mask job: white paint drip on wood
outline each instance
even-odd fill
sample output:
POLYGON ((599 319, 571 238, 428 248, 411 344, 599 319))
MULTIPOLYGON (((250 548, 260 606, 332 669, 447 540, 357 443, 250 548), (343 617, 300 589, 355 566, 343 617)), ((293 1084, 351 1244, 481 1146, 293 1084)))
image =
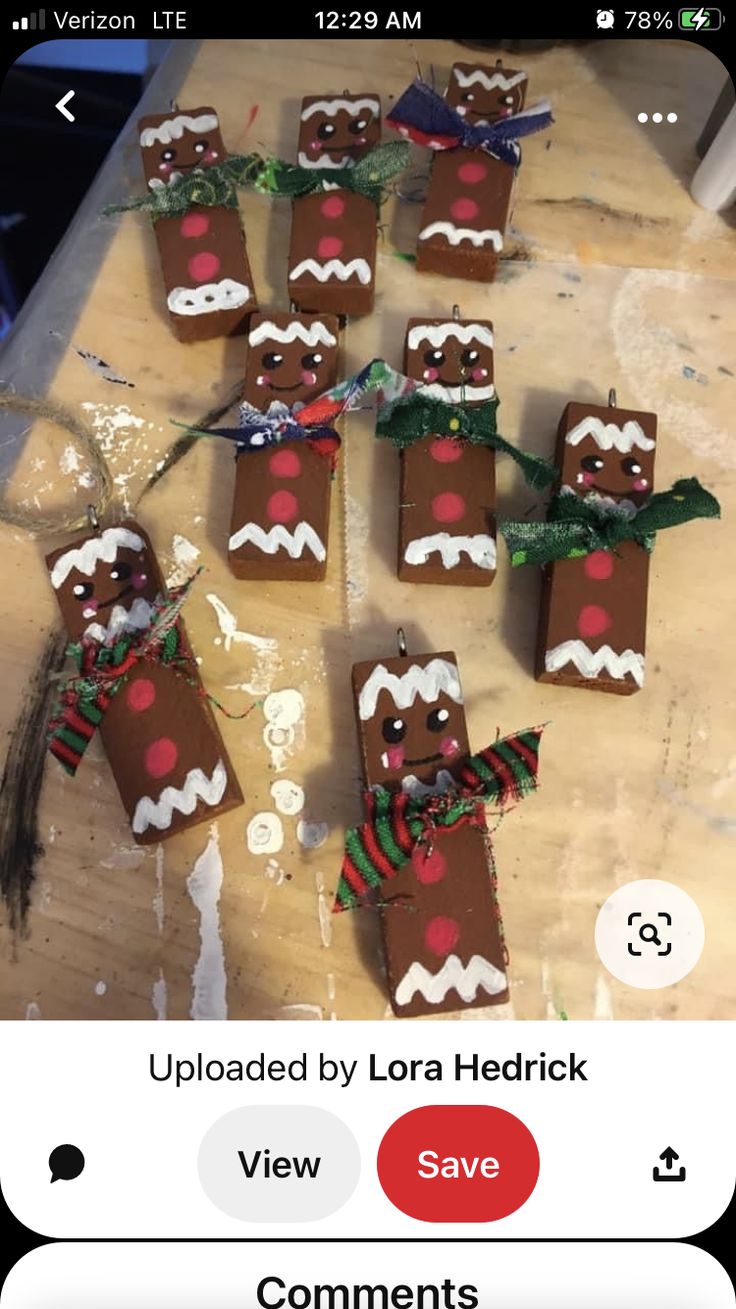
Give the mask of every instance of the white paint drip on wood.
POLYGON ((316 849, 320 847, 326 842, 329 831, 328 823, 319 821, 300 820, 297 825, 296 834, 299 842, 305 849, 316 849))
POLYGON ((324 879, 322 873, 318 871, 315 874, 315 887, 317 895, 318 915, 321 943, 324 948, 330 948, 332 943, 332 915, 325 894, 324 879))
POLYGON ((558 1013, 553 998, 553 994, 550 965, 547 958, 543 957, 541 961, 541 974, 540 983, 542 994, 545 1000, 546 1006, 546 1020, 558 1020, 558 1013))
POLYGON ((263 855, 277 853, 282 848, 284 840, 283 824, 277 814, 267 811, 262 811, 255 814, 248 823, 246 831, 246 842, 249 852, 258 855, 263 855))
POLYGON ((324 1017, 323 1012, 320 1006, 314 1004, 302 1003, 296 1003, 281 1007, 281 1013, 296 1018, 300 1018, 304 1020, 317 1020, 322 1021, 324 1017))
POLYGON ((290 816, 298 814, 303 810, 305 802, 305 796, 303 788, 293 781, 286 779, 279 779, 272 784, 270 792, 276 808, 280 813, 290 816))
POLYGON ((100 997, 105 996, 107 989, 107 984, 101 979, 96 982, 94 989, 96 995, 100 997))
POLYGON ((193 1020, 225 1020, 227 1016, 227 978, 220 926, 219 901, 224 872, 220 850, 218 826, 215 822, 211 827, 207 846, 196 862, 187 882, 188 892, 199 913, 200 952, 192 975, 193 991, 190 1015, 193 1020))
POLYGON ((174 560, 174 564, 166 578, 167 587, 176 587, 184 584, 192 574, 197 561, 200 557, 201 552, 192 542, 182 535, 177 533, 172 537, 172 552, 174 560))
POLYGON ((39 1005, 35 1002, 29 1002, 26 1008, 25 1018, 27 1021, 38 1020, 42 1020, 42 1013, 39 1005))
POLYGON ((262 706, 266 722, 263 732, 263 740, 271 756, 271 767, 279 773, 286 767, 286 761, 298 745, 302 744, 304 733, 304 716, 305 706, 304 699, 300 692, 292 687, 268 694, 262 706))
POLYGON ((152 1003, 156 1016, 157 1020, 163 1021, 167 1019, 167 987, 162 968, 159 971, 159 977, 154 983, 152 989, 152 1003))
POLYGON ((600 973, 596 979, 594 1007, 593 1018, 599 1020, 613 1020, 614 1018, 612 995, 607 981, 600 973))
POLYGON ((275 650, 278 642, 272 638, 261 637, 241 630, 237 627, 237 618, 217 595, 210 593, 205 597, 215 610, 223 638, 225 651, 229 651, 233 643, 244 643, 258 650, 267 651, 275 650))
POLYGON ((164 875, 164 852, 163 847, 160 843, 155 850, 155 890, 152 903, 157 926, 158 934, 163 935, 165 909, 163 879, 164 875))

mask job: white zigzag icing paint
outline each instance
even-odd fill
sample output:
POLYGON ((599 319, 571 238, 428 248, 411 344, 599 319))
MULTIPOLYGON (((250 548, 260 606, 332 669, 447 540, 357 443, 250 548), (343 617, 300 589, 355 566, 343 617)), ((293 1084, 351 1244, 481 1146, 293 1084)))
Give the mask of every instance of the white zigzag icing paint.
POLYGON ((464 403, 468 401, 484 401, 493 398, 495 394, 495 387, 492 383, 482 387, 473 385, 445 386, 440 383, 432 383, 421 387, 421 394, 434 398, 440 399, 450 403, 464 403))
POLYGON ((233 552, 249 541, 266 554, 273 555, 282 547, 293 558, 300 558, 306 546, 318 561, 322 562, 326 557, 326 550, 317 533, 309 523, 299 522, 292 533, 282 524, 277 524, 267 531, 257 523, 249 522, 239 529, 229 539, 229 550, 233 552))
MULTIPOLYGON (((321 155, 313 160, 309 158, 305 152, 299 150, 298 157, 298 163, 300 167, 311 169, 322 168, 320 169, 331 168, 337 169, 355 166, 356 161, 354 157, 346 155, 339 159, 336 159, 326 154, 321 155)), ((328 190, 328 184, 324 183, 324 187, 328 190)), ((338 184, 330 184, 336 187, 338 184)))
POLYGON ((449 569, 459 565, 461 554, 465 553, 479 567, 491 570, 496 567, 496 544, 493 538, 487 534, 465 535, 453 535, 447 532, 439 532, 413 540, 408 543, 404 555, 405 562, 411 565, 420 565, 426 563, 431 553, 439 553, 444 567, 449 569))
POLYGON ((490 996, 498 995, 507 988, 507 980, 503 972, 479 955, 474 955, 465 966, 458 955, 450 954, 439 971, 433 974, 421 963, 415 962, 409 968, 396 989, 395 998, 398 1005, 409 1005, 417 990, 429 1004, 439 1004, 444 1000, 450 990, 455 989, 463 1001, 467 1003, 475 999, 480 988, 490 996))
POLYGON ((185 131, 199 133, 216 130, 219 126, 218 117, 213 114, 204 114, 197 117, 181 114, 171 119, 167 119, 156 127, 147 127, 140 133, 140 147, 147 148, 158 143, 166 145, 181 138, 185 131))
POLYGON ((613 448, 622 453, 629 453, 636 445, 647 453, 655 448, 655 441, 646 436, 640 424, 634 420, 627 420, 621 428, 616 423, 605 423, 600 417, 590 415, 584 418, 566 434, 565 443, 575 446, 588 436, 592 437, 600 449, 609 450, 613 448))
POLYGON ((142 597, 137 597, 128 610, 121 603, 113 606, 106 627, 97 622, 90 623, 86 629, 84 635, 104 643, 116 638, 123 633, 142 630, 149 626, 153 612, 153 605, 142 597))
POLYGON ((191 316, 244 306, 250 298, 251 293, 248 287, 230 278, 226 278, 216 283, 204 284, 196 288, 176 287, 169 294, 167 301, 168 307, 172 313, 184 316, 191 316))
POLYGON ((296 321, 291 322, 286 328, 281 328, 269 320, 258 325, 249 335, 249 346, 259 346, 265 341, 275 341, 282 344, 291 344, 297 339, 312 348, 319 344, 327 346, 333 346, 337 345, 337 339, 327 328, 324 323, 317 321, 309 325, 296 321))
POLYGON ((371 278, 371 269, 367 261, 361 258, 355 258, 346 263, 336 258, 330 259, 323 264, 312 258, 308 258, 301 261, 289 274, 289 281, 295 280, 309 272, 320 282, 325 282, 334 276, 341 281, 345 281, 354 276, 364 285, 370 284, 371 278))
POLYGON ((50 575, 52 586, 58 590, 73 569, 77 569, 88 576, 92 576, 99 561, 112 563, 119 549, 143 550, 145 546, 142 538, 129 529, 120 527, 105 529, 101 534, 86 541, 79 547, 67 551, 58 558, 54 565, 50 575))
POLYGON ((410 329, 407 340, 408 348, 413 351, 421 343, 426 341, 435 349, 441 347, 449 337, 464 345, 468 345, 472 340, 492 348, 494 343, 493 333, 488 326, 478 323, 463 325, 451 321, 443 324, 421 324, 410 329))
POLYGON ((641 689, 644 682, 645 661, 644 656, 629 649, 617 654, 607 643, 594 652, 581 639, 572 639, 559 644, 545 653, 545 668, 547 672, 556 672, 567 664, 572 663, 584 677, 594 679, 604 670, 612 677, 622 679, 628 673, 641 689))
POLYGON ((488 91, 499 88, 508 90, 527 80, 528 75, 525 71, 518 72, 509 78, 500 72, 495 72, 489 76, 483 69, 475 69, 468 73, 456 67, 451 71, 459 86, 465 88, 475 84, 480 84, 488 91))
POLYGON ((443 794, 453 782, 452 774, 446 769, 439 769, 432 784, 423 782, 413 774, 406 775, 401 781, 401 790, 415 798, 420 798, 430 795, 443 794))
POLYGON ((387 689, 397 709, 409 708, 418 696, 427 703, 434 703, 442 690, 458 704, 464 703, 457 666, 449 661, 435 657, 426 666, 412 665, 401 675, 389 672, 383 664, 376 665, 360 692, 358 704, 360 719, 365 720, 371 718, 375 712, 379 693, 383 689, 387 689))
POLYGON ((335 116, 341 109, 351 113, 358 113, 362 109, 369 109, 376 114, 380 113, 380 104, 377 99, 370 97, 351 99, 337 97, 316 101, 302 110, 301 115, 301 121, 306 121, 316 112, 324 113, 330 117, 335 116))
POLYGON ((198 767, 189 771, 181 788, 166 786, 156 802, 150 797, 144 796, 137 803, 132 821, 133 833, 142 834, 151 826, 163 831, 170 826, 175 810, 189 816, 194 810, 199 799, 209 806, 218 805, 224 794, 227 782, 227 774, 223 760, 218 760, 210 778, 198 767))
POLYGON ((427 240, 436 235, 442 235, 446 237, 450 245, 455 246, 467 239, 476 247, 480 247, 486 244, 492 244, 495 251, 499 252, 503 247, 503 235, 498 229, 475 229, 464 227, 459 227, 448 221, 435 221, 420 231, 418 240, 427 240))

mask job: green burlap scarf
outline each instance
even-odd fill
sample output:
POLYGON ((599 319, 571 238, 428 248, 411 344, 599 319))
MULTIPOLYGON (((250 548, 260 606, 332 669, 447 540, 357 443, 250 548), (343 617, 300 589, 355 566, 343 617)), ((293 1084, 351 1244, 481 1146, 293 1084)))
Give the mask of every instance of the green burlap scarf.
POLYGON ((266 158, 254 183, 257 190, 269 195, 296 197, 325 190, 342 189, 365 195, 377 206, 383 201, 387 182, 408 166, 411 146, 405 142, 392 142, 376 147, 350 167, 340 168, 306 168, 288 163, 277 158, 266 158))
POLYGON ((154 220, 166 217, 182 217, 195 205, 211 207, 218 206, 238 208, 236 188, 253 184, 265 163, 258 154, 231 155, 223 163, 185 174, 170 183, 155 187, 142 195, 104 208, 103 215, 108 216, 129 210, 146 210, 154 220))

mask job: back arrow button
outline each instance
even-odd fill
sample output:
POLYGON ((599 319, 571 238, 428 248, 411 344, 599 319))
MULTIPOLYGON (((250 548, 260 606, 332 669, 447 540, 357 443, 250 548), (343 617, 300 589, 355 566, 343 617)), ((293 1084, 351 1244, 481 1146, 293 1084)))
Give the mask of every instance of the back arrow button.
POLYGON ((75 117, 66 107, 68 103, 75 94, 75 90, 70 90, 56 103, 55 107, 68 121, 73 122, 75 121, 75 117))

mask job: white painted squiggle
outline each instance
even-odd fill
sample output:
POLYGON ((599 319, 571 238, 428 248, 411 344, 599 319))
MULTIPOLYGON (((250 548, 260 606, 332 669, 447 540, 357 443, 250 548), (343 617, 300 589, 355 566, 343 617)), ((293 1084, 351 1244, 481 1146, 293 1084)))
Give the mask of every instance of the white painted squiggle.
POLYGON ((276 651, 278 644, 276 639, 258 636, 238 629, 237 625, 238 619, 215 593, 208 593, 206 599, 211 604, 215 611, 223 638, 224 649, 227 653, 233 644, 245 643, 260 651, 276 651))
POLYGON ((189 816, 200 800, 208 806, 218 805, 224 794, 227 783, 227 774, 223 760, 218 760, 210 778, 198 767, 189 771, 181 788, 165 787, 157 801, 145 795, 137 802, 132 822, 133 833, 141 834, 151 826, 163 831, 170 826, 175 810, 189 816))
POLYGON ((494 343, 493 332, 488 325, 475 322, 463 325, 451 321, 439 324, 418 324, 410 329, 407 339, 408 350, 415 350, 422 342, 428 342, 433 348, 439 349, 449 337, 465 345, 475 342, 492 348, 494 343))
POLYGON ((282 524, 277 524, 267 531, 257 523, 246 523, 231 536, 229 542, 229 549, 232 553, 246 543, 251 542, 265 553, 273 556, 282 547, 293 558, 301 557, 305 548, 309 549, 318 561, 322 562, 326 557, 326 549, 312 526, 305 522, 298 523, 293 533, 282 524))
POLYGON ((370 266, 366 260, 361 258, 355 258, 347 262, 334 258, 323 264, 312 258, 308 258, 301 261, 289 274, 289 281, 297 280, 308 273, 313 275, 317 281, 324 282, 335 276, 340 281, 345 281, 352 277, 356 277, 361 284, 366 285, 370 283, 372 274, 370 266))
POLYGON ((430 784, 422 782, 413 774, 409 774, 402 779, 401 788, 403 792, 417 798, 422 798, 428 795, 443 794, 454 781, 451 773, 446 769, 440 769, 436 775, 435 781, 430 784))
POLYGON ((199 915, 200 952, 192 975, 193 991, 190 1015, 193 1020, 227 1020, 227 977, 220 926, 219 899, 224 876, 224 870, 220 850, 217 824, 212 824, 207 846, 196 862, 187 882, 187 888, 199 915))
POLYGON ((207 283, 196 288, 176 287, 168 294, 167 303, 170 312, 184 316, 196 316, 202 314, 240 307, 246 304, 250 297, 251 293, 248 287, 230 278, 226 278, 216 283, 207 283))
POLYGON ((389 672, 383 664, 376 665, 359 693, 358 705, 360 718, 364 721, 372 717, 376 710, 378 697, 381 690, 388 690, 397 709, 405 709, 412 706, 418 695, 426 703, 434 703, 442 690, 459 705, 463 703, 462 693, 457 666, 445 659, 433 658, 426 666, 414 664, 402 675, 389 672))
POLYGON ((444 567, 449 569, 459 565, 461 554, 466 553, 473 563, 482 568, 492 570, 496 567, 496 544, 493 538, 487 534, 465 535, 452 535, 446 532, 440 532, 413 540, 407 545, 404 555, 405 562, 411 565, 426 564, 431 553, 439 553, 444 567))
POLYGON ((336 169, 350 167, 354 166, 356 162, 355 158, 347 155, 337 159, 325 154, 319 156, 315 159, 310 159, 305 152, 299 150, 298 157, 298 163, 300 167, 315 169, 319 168, 323 169, 328 168, 336 169))
POLYGON ((439 220, 431 223, 419 232, 418 240, 427 240, 436 235, 445 236, 450 245, 455 246, 465 240, 470 241, 476 248, 490 243, 496 252, 500 252, 503 247, 503 235, 498 229, 474 229, 466 227, 458 227, 453 222, 439 220))
POLYGON ((585 678, 595 678, 603 671, 613 678, 623 679, 628 673, 641 689, 644 682, 645 659, 643 654, 639 654, 630 649, 617 654, 607 643, 594 652, 580 639, 572 639, 561 643, 545 653, 545 668, 547 672, 556 672, 571 662, 585 678))
POLYGON ((627 420, 621 428, 616 423, 605 423, 600 417, 590 415, 584 418, 566 434, 565 443, 575 446, 588 436, 592 437, 600 449, 607 450, 614 448, 621 453, 629 453, 636 445, 647 453, 655 448, 655 441, 646 436, 640 424, 634 420, 627 420))
POLYGON ((380 103, 378 99, 371 97, 362 97, 354 99, 337 97, 326 99, 321 99, 304 108, 301 113, 301 121, 306 121, 314 114, 318 112, 323 113, 330 117, 335 116, 341 109, 351 113, 359 113, 361 109, 367 109, 376 114, 380 114, 380 103))
POLYGON ((185 114, 181 114, 158 125, 144 128, 140 136, 140 144, 144 149, 156 144, 170 145, 172 141, 181 139, 185 131, 196 133, 217 130, 219 126, 218 117, 214 114, 204 114, 194 117, 185 114))
POLYGON ((67 551, 58 558, 50 574, 52 586, 58 590, 74 568, 89 576, 93 574, 99 561, 112 563, 119 549, 125 548, 138 551, 143 550, 145 546, 143 539, 128 528, 117 527, 105 529, 101 534, 86 541, 79 547, 67 551))
POLYGON ((492 997, 506 990, 507 981, 503 972, 479 955, 474 955, 466 966, 458 956, 451 953, 438 973, 432 974, 419 962, 412 963, 396 989, 395 1000, 398 1005, 409 1004, 418 990, 429 1004, 442 1003, 450 990, 455 989, 466 1004, 474 1000, 480 988, 492 997))
POLYGON ((265 341, 275 341, 282 344, 291 344, 297 339, 312 348, 320 344, 330 347, 337 345, 337 339, 322 322, 316 321, 311 324, 307 324, 294 320, 285 329, 270 321, 260 323, 249 335, 249 346, 254 347, 260 345, 265 341))
POLYGON ((491 384, 481 387, 473 385, 445 386, 440 383, 431 383, 421 388, 421 395, 445 400, 450 403, 460 403, 485 401, 495 397, 495 386, 491 384))
POLYGON ((104 643, 124 633, 142 630, 149 626, 153 612, 153 605, 142 597, 136 597, 130 609, 126 609, 122 604, 118 604, 113 607, 106 626, 96 622, 90 623, 85 629, 84 635, 104 643))
POLYGON ((498 88, 508 90, 527 80, 528 74, 522 70, 507 78, 502 72, 494 72, 489 76, 482 68, 475 69, 470 72, 465 72, 456 66, 452 69, 452 74, 460 87, 465 88, 475 84, 479 84, 489 91, 498 88))

